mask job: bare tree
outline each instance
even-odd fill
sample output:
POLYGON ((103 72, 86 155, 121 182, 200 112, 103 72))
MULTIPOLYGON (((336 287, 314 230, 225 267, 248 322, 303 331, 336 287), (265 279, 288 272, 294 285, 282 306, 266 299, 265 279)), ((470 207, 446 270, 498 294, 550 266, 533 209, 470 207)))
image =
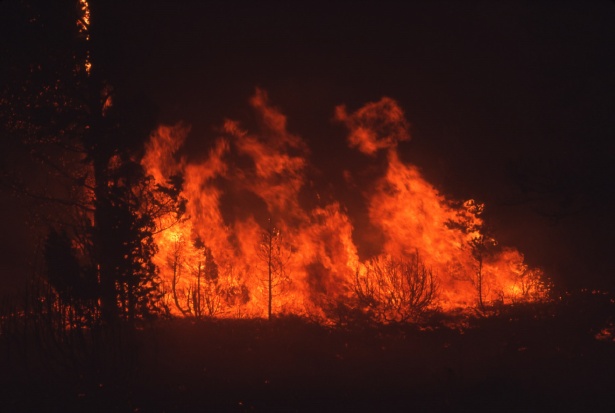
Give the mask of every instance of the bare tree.
POLYGON ((289 284, 290 280, 286 272, 286 266, 290 258, 290 250, 283 240, 281 232, 269 222, 268 228, 261 233, 261 239, 257 247, 257 254, 259 259, 265 266, 264 270, 266 277, 264 280, 267 293, 267 301, 268 305, 267 310, 268 319, 272 319, 272 313, 273 297, 278 294, 283 286, 289 284))
POLYGON ((180 303, 180 298, 179 293, 182 293, 181 289, 178 294, 178 286, 184 266, 185 240, 181 237, 177 237, 174 241, 172 250, 167 257, 167 263, 174 273, 171 282, 171 289, 174 303, 177 309, 185 316, 190 315, 190 307, 184 308, 180 303))
POLYGON ((490 248, 495 245, 495 241, 490 237, 484 234, 480 234, 470 240, 470 245, 473 257, 475 261, 475 267, 472 282, 476 290, 478 306, 481 311, 484 311, 485 307, 484 302, 484 298, 487 293, 486 288, 484 268, 484 261, 487 257, 490 248))
POLYGON ((356 271, 354 290, 360 305, 369 312, 377 321, 386 322, 401 322, 416 321, 432 305, 437 294, 437 284, 432 271, 422 261, 417 253, 406 259, 397 260, 389 257, 379 257, 368 262, 363 271, 356 271))
POLYGON ((200 251, 200 257, 193 272, 196 281, 194 281, 189 289, 188 295, 189 299, 188 306, 192 313, 197 317, 209 316, 211 317, 221 312, 223 308, 223 287, 219 281, 219 271, 214 259, 211 249, 204 244, 200 239, 196 239, 194 246, 200 251))

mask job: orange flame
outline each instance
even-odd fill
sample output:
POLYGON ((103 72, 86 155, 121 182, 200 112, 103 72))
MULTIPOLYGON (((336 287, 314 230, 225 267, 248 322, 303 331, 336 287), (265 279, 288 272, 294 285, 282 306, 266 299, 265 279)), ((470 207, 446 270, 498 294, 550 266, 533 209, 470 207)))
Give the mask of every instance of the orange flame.
MULTIPOLYGON (((349 114, 343 106, 336 108, 336 119, 347 126, 349 146, 373 157, 380 151, 386 151, 386 167, 369 192, 364 193, 370 224, 380 233, 373 236, 383 240, 378 257, 360 258, 355 242, 353 221, 340 200, 308 209, 301 206, 300 194, 306 183, 309 151, 304 141, 286 130, 286 117, 269 103, 265 91, 258 90, 250 102, 260 121, 261 131, 257 134, 244 130, 238 122, 227 120, 204 162, 188 162, 175 156, 190 131, 184 125, 162 126, 152 135, 142 164, 158 183, 179 172, 185 176, 183 195, 187 200, 188 219, 157 235, 159 250, 155 260, 161 272, 167 301, 175 314, 202 316, 264 316, 269 308, 275 314, 290 313, 327 319, 336 303, 355 302, 378 262, 387 262, 388 268, 419 268, 433 276, 438 291, 429 306, 447 309, 488 303, 543 299, 549 290, 539 269, 528 269, 521 253, 512 248, 496 248, 495 240, 484 233, 481 215, 483 206, 471 200, 463 203, 448 199, 424 179, 416 166, 402 163, 397 152, 397 142, 410 140, 409 125, 395 100, 384 98, 349 114)), ((397 285, 389 275, 389 291, 397 285)), ((405 282, 419 279, 410 277, 405 282)))

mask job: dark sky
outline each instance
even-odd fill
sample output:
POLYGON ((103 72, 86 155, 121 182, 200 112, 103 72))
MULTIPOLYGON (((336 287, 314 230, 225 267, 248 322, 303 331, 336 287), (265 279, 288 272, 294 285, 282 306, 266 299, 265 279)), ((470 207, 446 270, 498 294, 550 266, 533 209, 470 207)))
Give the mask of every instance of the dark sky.
MULTIPOLYGON (((203 151, 215 136, 215 129, 225 117, 243 120, 249 117, 248 99, 259 86, 268 91, 271 101, 288 116, 289 130, 310 142, 313 163, 326 175, 333 174, 345 145, 343 128, 332 121, 334 106, 344 103, 352 110, 386 95, 398 101, 411 124, 412 140, 399 147, 405 160, 419 165, 429 179, 444 193, 461 199, 474 198, 486 202, 491 220, 502 243, 518 246, 526 255, 530 263, 543 266, 561 285, 615 288, 612 231, 614 227, 611 175, 613 170, 615 125, 615 3, 605 0, 551 1, 475 1, 215 2, 155 0, 151 1, 109 2, 93 8, 92 20, 99 19, 110 53, 105 63, 119 91, 149 96, 159 107, 163 122, 183 120, 194 126, 187 145, 191 154, 203 151)), ((5 237, 2 244, 14 246, 15 242, 5 237)))

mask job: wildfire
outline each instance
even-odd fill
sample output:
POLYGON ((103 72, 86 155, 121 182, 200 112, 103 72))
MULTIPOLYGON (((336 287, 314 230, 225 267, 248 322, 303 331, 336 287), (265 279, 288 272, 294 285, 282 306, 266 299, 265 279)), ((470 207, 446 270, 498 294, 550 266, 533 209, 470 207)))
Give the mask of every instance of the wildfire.
MULTIPOLYGON (((350 114, 342 105, 335 110, 335 118, 348 128, 348 145, 373 158, 383 150, 386 155, 386 166, 382 175, 363 192, 374 239, 383 240, 376 255, 361 258, 355 239, 355 225, 341 200, 325 203, 314 195, 316 207, 305 208, 299 198, 308 181, 309 149, 303 140, 287 130, 285 116, 270 104, 264 91, 258 90, 250 103, 260 120, 261 130, 257 133, 246 130, 236 121, 227 121, 204 161, 191 162, 175 157, 190 130, 185 125, 161 126, 152 136, 143 161, 144 166, 157 182, 164 182, 178 173, 184 176, 183 196, 187 201, 187 219, 157 235, 158 252, 155 261, 160 270, 167 302, 177 315, 230 317, 288 313, 331 319, 344 307, 371 313, 383 321, 414 318, 429 308, 450 309, 545 298, 548 288, 540 271, 528 268, 520 251, 498 246, 493 237, 485 232, 481 215, 483 206, 471 200, 463 202, 448 199, 423 178, 418 167, 403 163, 398 156, 397 143, 410 139, 409 125, 401 108, 390 97, 371 103, 350 114)), ((345 178, 350 181, 354 175, 346 170, 345 178)))

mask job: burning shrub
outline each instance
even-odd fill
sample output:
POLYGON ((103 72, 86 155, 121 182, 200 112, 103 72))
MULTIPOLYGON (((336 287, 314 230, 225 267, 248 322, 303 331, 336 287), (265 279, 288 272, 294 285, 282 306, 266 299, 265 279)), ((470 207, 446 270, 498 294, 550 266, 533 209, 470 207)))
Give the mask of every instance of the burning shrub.
POLYGON ((354 290, 360 306, 377 321, 388 323, 398 322, 417 321, 426 310, 433 304, 437 294, 437 285, 431 269, 427 268, 417 253, 408 258, 399 260, 381 256, 368 262, 362 271, 357 270, 355 279, 354 290))

